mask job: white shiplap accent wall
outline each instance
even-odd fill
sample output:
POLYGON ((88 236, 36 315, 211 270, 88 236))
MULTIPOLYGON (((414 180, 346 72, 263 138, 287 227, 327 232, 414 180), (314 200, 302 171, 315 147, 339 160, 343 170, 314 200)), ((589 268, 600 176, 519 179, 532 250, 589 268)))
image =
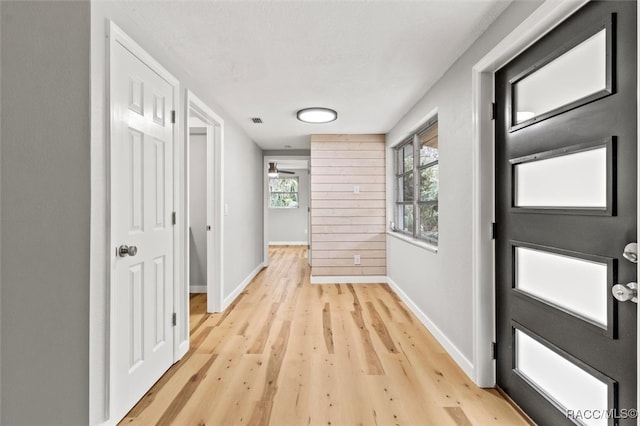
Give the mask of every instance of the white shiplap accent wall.
POLYGON ((311 190, 312 273, 313 277, 328 276, 386 276, 385 143, 385 135, 312 135, 311 140, 311 190), (354 264, 354 255, 360 255, 360 265, 354 264))

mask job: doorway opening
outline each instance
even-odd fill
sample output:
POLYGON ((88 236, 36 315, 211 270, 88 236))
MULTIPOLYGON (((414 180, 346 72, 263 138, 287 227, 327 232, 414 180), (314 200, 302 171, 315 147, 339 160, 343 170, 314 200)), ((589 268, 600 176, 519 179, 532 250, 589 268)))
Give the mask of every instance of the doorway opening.
MULTIPOLYGON (((224 121, 191 92, 187 90, 186 97, 184 163, 183 210, 183 252, 182 273, 184 285, 180 290, 181 313, 183 321, 180 321, 183 340, 188 343, 190 327, 189 323, 191 294, 203 294, 207 297, 197 297, 198 303, 203 303, 206 298, 206 313, 220 312, 222 308, 223 274, 222 250, 223 232, 223 207, 222 198, 223 184, 222 179, 223 173, 222 166, 224 121)), ((186 351, 189 347, 180 349, 186 351)))
POLYGON ((189 252, 189 294, 200 293, 207 294, 207 278, 208 272, 207 251, 207 235, 212 228, 207 222, 207 168, 208 164, 207 157, 208 140, 211 132, 207 125, 195 115, 190 115, 188 120, 189 124, 189 138, 188 143, 189 149, 189 223, 188 230, 189 252))
POLYGON ((311 259, 311 243, 310 174, 310 161, 309 156, 265 156, 264 161, 264 185, 265 189, 264 218, 264 264, 268 266, 269 256, 269 246, 286 245, 307 246, 307 257, 310 265, 311 259), (271 163, 275 163, 279 172, 277 176, 269 176, 268 171, 271 163))

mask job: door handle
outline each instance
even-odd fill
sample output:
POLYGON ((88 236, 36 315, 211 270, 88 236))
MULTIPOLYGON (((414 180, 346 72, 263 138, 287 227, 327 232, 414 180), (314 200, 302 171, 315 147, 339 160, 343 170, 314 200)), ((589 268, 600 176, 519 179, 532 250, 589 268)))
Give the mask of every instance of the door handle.
POLYGON ((634 303, 638 303, 638 299, 637 295, 638 291, 638 284, 635 282, 631 282, 625 285, 621 284, 617 284, 612 287, 612 293, 615 299, 622 302, 631 300, 630 301, 634 303))
POLYGON ((117 254, 119 257, 134 256, 137 254, 137 248, 138 247, 134 246, 121 245, 117 250, 117 254))
POLYGON ((637 243, 633 242, 626 245, 623 251, 623 257, 633 263, 637 263, 638 261, 638 254, 637 243))

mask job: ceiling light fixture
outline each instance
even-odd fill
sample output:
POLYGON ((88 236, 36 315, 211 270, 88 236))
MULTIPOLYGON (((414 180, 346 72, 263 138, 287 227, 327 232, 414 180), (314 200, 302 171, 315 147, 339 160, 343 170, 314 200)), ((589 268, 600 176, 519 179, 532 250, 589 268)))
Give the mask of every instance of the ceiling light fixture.
POLYGON ((328 108, 318 107, 313 107, 309 108, 302 109, 297 112, 297 119, 303 122, 310 123, 314 123, 318 124, 331 122, 337 120, 337 111, 328 108))

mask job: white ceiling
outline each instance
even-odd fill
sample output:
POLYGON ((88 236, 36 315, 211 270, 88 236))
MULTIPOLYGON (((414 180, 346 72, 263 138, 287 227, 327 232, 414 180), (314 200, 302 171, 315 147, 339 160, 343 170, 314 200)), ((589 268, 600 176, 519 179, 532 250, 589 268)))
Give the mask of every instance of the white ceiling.
POLYGON ((509 4, 506 0, 388 1, 281 1, 248 1, 133 1, 120 4, 142 29, 176 57, 197 81, 263 149, 281 149, 288 145, 295 149, 308 149, 310 133, 387 133, 509 4), (304 124, 296 120, 295 114, 298 109, 313 106, 324 106, 338 110, 338 120, 328 124, 304 124), (261 117, 264 124, 252 124, 250 117, 261 117))

